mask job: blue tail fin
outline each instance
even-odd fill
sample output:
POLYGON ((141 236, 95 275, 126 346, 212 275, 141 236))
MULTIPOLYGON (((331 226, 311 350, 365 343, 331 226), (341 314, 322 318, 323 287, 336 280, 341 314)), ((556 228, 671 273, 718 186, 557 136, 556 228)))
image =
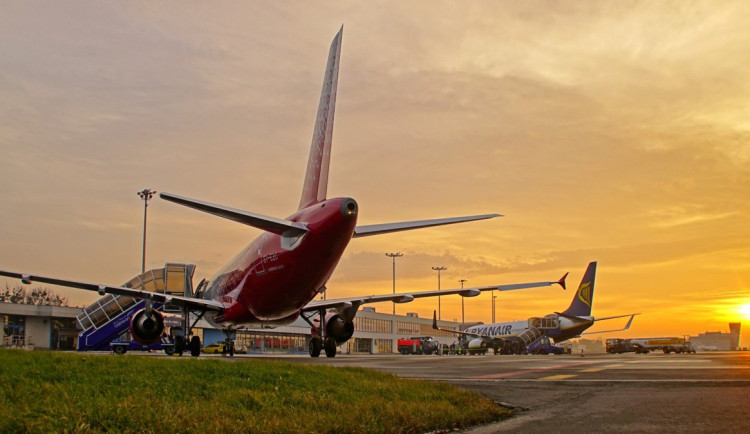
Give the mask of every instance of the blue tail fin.
POLYGON ((591 262, 588 267, 573 299, 570 305, 563 313, 575 316, 591 316, 592 305, 595 285, 597 262, 591 262))
POLYGON ((328 177, 334 118, 340 53, 343 29, 343 25, 334 38, 331 45, 321 95, 310 151, 304 184, 299 209, 302 209, 326 199, 328 177))

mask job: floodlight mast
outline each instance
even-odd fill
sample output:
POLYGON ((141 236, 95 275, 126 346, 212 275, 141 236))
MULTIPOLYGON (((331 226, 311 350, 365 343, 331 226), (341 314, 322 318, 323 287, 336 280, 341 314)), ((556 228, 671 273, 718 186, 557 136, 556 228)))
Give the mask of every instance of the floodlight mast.
MULTIPOLYGON (((437 267, 431 267, 433 271, 434 270, 438 272, 438 290, 439 292, 441 288, 440 281, 440 272, 447 269, 448 268, 443 266, 439 266, 437 267)), ((441 298, 442 297, 438 296, 438 319, 441 320, 441 298)))
MULTIPOLYGON (((402 257, 403 255, 402 253, 398 252, 394 253, 385 253, 385 255, 392 258, 393 260, 393 293, 395 296, 395 259, 398 257, 402 257)), ((393 314, 395 317, 395 300, 393 303, 393 314)))
POLYGON ((157 192, 157 191, 147 188, 143 190, 136 193, 144 202, 144 212, 143 235, 143 239, 142 262, 142 268, 141 273, 145 272, 146 243, 147 214, 148 203, 157 192))

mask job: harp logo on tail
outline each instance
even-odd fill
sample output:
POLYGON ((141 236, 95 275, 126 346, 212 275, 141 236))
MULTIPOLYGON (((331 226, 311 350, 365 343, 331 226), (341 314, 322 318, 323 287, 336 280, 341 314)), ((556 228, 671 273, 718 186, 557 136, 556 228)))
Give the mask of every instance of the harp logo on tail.
POLYGON ((590 282, 585 282, 580 285, 578 292, 578 298, 584 303, 591 308, 591 287, 590 282))

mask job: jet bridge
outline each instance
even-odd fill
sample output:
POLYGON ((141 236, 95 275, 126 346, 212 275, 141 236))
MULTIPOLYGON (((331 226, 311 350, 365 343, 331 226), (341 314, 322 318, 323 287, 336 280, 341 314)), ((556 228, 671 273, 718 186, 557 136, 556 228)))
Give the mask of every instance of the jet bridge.
MULTIPOLYGON (((111 342, 128 333, 131 315, 145 307, 145 301, 131 297, 107 294, 84 309, 77 317, 78 322, 83 330, 78 337, 78 351, 109 350, 111 342)), ((132 278, 121 286, 137 289, 182 296, 193 296, 192 279, 196 266, 192 264, 184 264, 168 263, 162 268, 149 270, 132 278)), ((179 309, 173 306, 154 303, 154 309, 167 313, 180 313, 179 309)), ((164 347, 164 342, 155 345, 160 348, 164 347)), ((122 341, 130 341, 128 337, 122 341)))

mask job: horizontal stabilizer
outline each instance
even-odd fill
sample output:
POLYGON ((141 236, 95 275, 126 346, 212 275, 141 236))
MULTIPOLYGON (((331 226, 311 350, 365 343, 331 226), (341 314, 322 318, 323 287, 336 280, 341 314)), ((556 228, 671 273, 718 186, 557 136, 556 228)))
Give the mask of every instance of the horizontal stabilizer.
POLYGON ((162 199, 192 208, 266 231, 281 235, 287 232, 291 231, 290 235, 299 235, 308 231, 304 224, 299 223, 253 213, 210 203, 187 198, 167 193, 160 193, 159 195, 162 199))
POLYGON ((487 214, 481 215, 436 219, 390 223, 370 225, 357 226, 353 236, 354 238, 388 233, 421 228, 445 225, 472 221, 488 219, 502 216, 499 214, 487 214))
POLYGON ((630 317, 626 325, 622 328, 618 329, 606 330, 590 332, 582 333, 584 335, 593 334, 597 334, 628 330, 632 324, 635 316, 641 313, 633 313, 635 314, 630 314, 613 316, 601 318, 596 318, 595 321, 599 321, 608 320, 619 318, 630 317))

